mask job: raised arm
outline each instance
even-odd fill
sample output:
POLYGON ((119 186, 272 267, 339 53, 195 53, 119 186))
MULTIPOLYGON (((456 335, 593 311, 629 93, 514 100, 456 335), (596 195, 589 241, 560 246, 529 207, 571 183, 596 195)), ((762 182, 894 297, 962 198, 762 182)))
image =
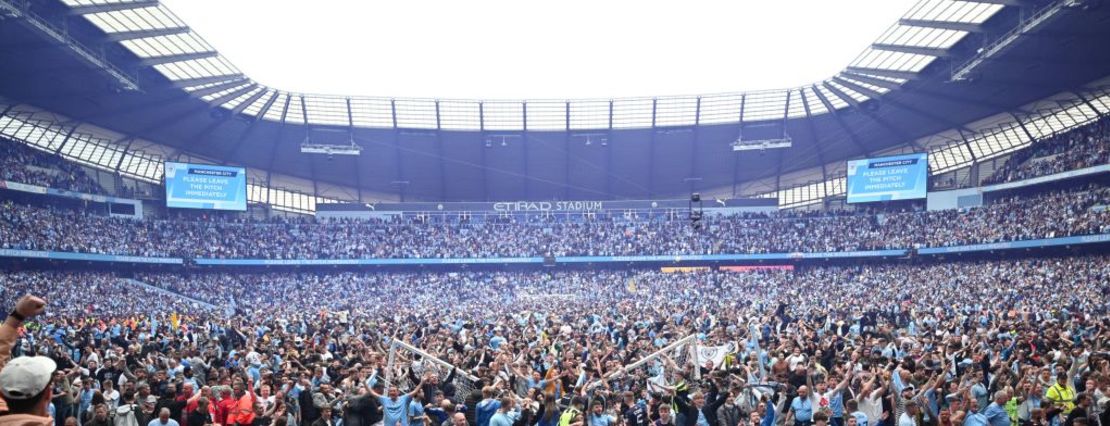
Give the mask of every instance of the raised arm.
POLYGON ((27 321, 45 312, 46 302, 44 299, 30 295, 25 295, 19 301, 0 327, 0 370, 4 367, 11 358, 12 349, 18 334, 18 329, 27 321))
POLYGON ((406 394, 409 398, 410 398, 414 397, 417 393, 421 391, 422 388, 425 383, 425 379, 421 379, 419 383, 415 386, 413 390, 406 394))

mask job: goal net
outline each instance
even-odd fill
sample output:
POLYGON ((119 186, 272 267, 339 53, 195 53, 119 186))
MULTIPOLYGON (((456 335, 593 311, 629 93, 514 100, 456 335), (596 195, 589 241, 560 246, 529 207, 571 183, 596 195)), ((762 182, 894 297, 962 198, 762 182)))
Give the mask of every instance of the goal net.
POLYGON ((691 335, 675 341, 656 351, 642 357, 636 361, 606 374, 605 380, 620 378, 638 381, 650 391, 664 393, 666 389, 678 385, 677 375, 681 372, 685 381, 700 380, 700 372, 696 364, 698 357, 698 340, 696 335, 691 335))
MULTIPOLYGON (((478 378, 468 373, 462 368, 456 368, 451 364, 401 340, 393 339, 389 349, 384 378, 388 384, 396 386, 404 392, 413 389, 425 375, 435 375, 442 385, 449 377, 454 367, 456 371, 450 382, 454 390, 453 395, 444 395, 455 401, 461 401, 468 395, 477 388, 478 378)), ((430 399, 431 395, 424 396, 430 399)))

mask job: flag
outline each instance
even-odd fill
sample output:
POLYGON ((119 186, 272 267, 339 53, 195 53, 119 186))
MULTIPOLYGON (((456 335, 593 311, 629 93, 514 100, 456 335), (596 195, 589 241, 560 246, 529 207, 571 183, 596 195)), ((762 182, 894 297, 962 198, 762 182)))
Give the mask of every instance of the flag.
POLYGON ((648 391, 659 392, 664 392, 668 385, 665 376, 664 372, 661 371, 658 375, 648 378, 646 383, 648 391))
POLYGON ((697 346, 697 363, 700 367, 711 361, 713 364, 714 368, 719 368, 724 362, 727 355, 732 352, 734 348, 732 344, 724 344, 726 345, 714 346, 697 346))
POLYGON ((634 279, 629 279, 626 283, 626 289, 628 292, 633 293, 637 292, 637 287, 636 283, 634 279))

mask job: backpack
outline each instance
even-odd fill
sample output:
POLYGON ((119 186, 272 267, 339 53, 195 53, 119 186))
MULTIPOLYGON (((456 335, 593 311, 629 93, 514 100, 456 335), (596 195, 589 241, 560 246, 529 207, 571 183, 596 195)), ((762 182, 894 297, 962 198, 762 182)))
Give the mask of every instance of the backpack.
POLYGON ((122 405, 112 412, 112 419, 113 426, 140 426, 137 418, 135 412, 137 405, 131 404, 122 405))

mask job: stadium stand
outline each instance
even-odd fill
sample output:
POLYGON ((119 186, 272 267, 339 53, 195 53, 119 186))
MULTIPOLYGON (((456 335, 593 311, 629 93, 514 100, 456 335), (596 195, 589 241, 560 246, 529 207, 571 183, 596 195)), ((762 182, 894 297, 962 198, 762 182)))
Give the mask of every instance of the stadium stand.
POLYGON ((5 203, 0 208, 0 248, 125 255, 215 258, 304 259, 403 258, 471 258, 494 257, 668 255, 735 253, 829 252, 929 246, 936 247, 1097 234, 1110 232, 1110 214, 1103 208, 1110 194, 1105 186, 1097 185, 1074 190, 1064 190, 1005 200, 969 210, 912 212, 888 214, 822 215, 813 213, 764 216, 730 216, 706 218, 704 232, 693 231, 686 218, 631 220, 622 215, 596 215, 594 220, 580 222, 533 217, 478 221, 451 219, 426 222, 418 218, 358 221, 228 221, 215 216, 207 220, 154 220, 138 221, 97 216, 78 211, 5 203))
POLYGON ((1021 180, 1110 163, 1110 119, 1103 118, 1096 122, 1076 129, 1072 131, 1036 142, 1030 148, 1019 151, 1012 155, 1005 164, 984 180, 983 184, 993 184, 1021 180))
POLYGON ((104 189, 77 164, 63 159, 59 156, 48 154, 11 140, 0 138, 0 180, 3 180, 92 194, 104 194, 104 189))
MULTIPOLYGON (((842 71, 823 80, 772 90, 643 98, 507 100, 389 98, 288 92, 250 79, 163 3, 153 0, 0 0, 0 309, 10 309, 0 326, 0 426, 1110 426, 1110 116, 1110 7, 1091 0, 919 0, 842 71), (527 211, 535 203, 596 203, 597 209, 527 211), (876 186, 865 202, 851 199, 851 176, 876 186), (175 205, 170 184, 177 178, 198 195, 175 205), (892 168, 924 177, 903 194, 892 168)), ((503 42, 480 47, 485 63, 499 63, 503 42)), ((741 54, 745 67, 775 66, 741 54)))

